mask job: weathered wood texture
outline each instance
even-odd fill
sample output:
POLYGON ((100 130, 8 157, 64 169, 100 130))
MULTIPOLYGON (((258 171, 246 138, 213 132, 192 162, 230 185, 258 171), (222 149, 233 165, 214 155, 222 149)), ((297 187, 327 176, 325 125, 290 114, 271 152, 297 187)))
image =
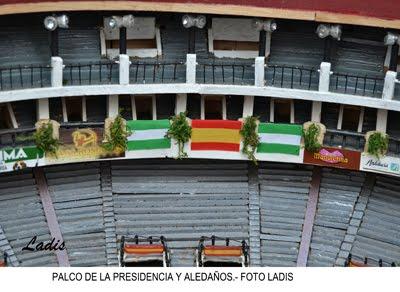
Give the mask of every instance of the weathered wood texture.
POLYGON ((282 164, 264 163, 260 164, 259 173, 260 187, 261 239, 262 266, 296 266, 297 259, 308 198, 312 171, 312 167, 306 167, 287 164, 282 164))
POLYGON ((248 163, 249 167, 248 175, 249 181, 248 185, 249 191, 249 228, 250 244, 250 266, 261 266, 261 248, 260 231, 261 227, 260 212, 260 194, 258 174, 258 170, 256 166, 251 162, 248 163))
POLYGON ((309 266, 333 266, 338 255, 342 243, 349 225, 352 213, 356 202, 361 190, 364 180, 364 173, 358 172, 351 172, 335 169, 323 168, 322 173, 320 191, 311 242, 311 248, 307 264, 309 266))
POLYGON ((125 162, 118 162, 112 163, 112 181, 114 196, 114 204, 117 236, 119 240, 121 235, 160 236, 165 236, 172 251, 172 266, 194 266, 194 251, 201 236, 209 236, 214 235, 238 240, 249 239, 247 163, 207 161, 207 163, 201 163, 193 161, 179 161, 167 160, 161 161, 150 161, 130 163, 125 162))
POLYGON ((399 209, 400 201, 400 184, 398 178, 382 176, 378 174, 373 190, 367 201, 362 202, 366 204, 364 216, 356 219, 362 219, 360 227, 357 231, 353 233, 355 237, 354 243, 351 249, 351 252, 354 258, 360 260, 368 256, 369 264, 376 266, 381 258, 384 266, 388 266, 393 262, 397 263, 400 262, 400 213, 399 209))
POLYGON ((100 186, 99 163, 83 163, 79 164, 64 165, 49 167, 45 169, 49 189, 68 252, 71 266, 104 266, 107 264, 106 257, 106 246, 105 229, 103 221, 103 196, 100 186))
POLYGON ((352 212, 350 221, 343 241, 335 264, 337 266, 344 266, 345 262, 348 258, 351 249, 353 245, 355 240, 355 236, 360 226, 365 213, 366 206, 373 189, 376 179, 376 174, 372 173, 367 173, 365 179, 361 192, 359 196, 352 212))
MULTIPOLYGON (((60 243, 64 242, 57 217, 55 213, 54 206, 48 190, 47 182, 42 168, 34 168, 33 171, 37 186, 38 186, 39 195, 41 200, 47 223, 50 231, 51 236, 54 240, 55 243, 60 243)), ((59 266, 64 267, 70 266, 69 261, 67 249, 56 249, 55 252, 59 266)))
POLYGON ((19 263, 11 246, 7 238, 6 237, 2 228, 0 224, 0 256, 2 256, 6 251, 8 258, 8 266, 19 266, 19 263))
POLYGON ((105 230, 106 242, 106 248, 107 266, 118 266, 118 255, 116 237, 115 215, 114 208, 114 204, 112 190, 111 167, 110 162, 102 162, 100 165, 101 185, 101 189, 103 197, 103 218, 105 230))
POLYGON ((27 245, 34 236, 37 236, 37 243, 41 241, 47 242, 51 240, 50 232, 46 220, 42 205, 31 170, 27 170, 10 174, 6 174, 0 175, 0 224, 21 266, 58 266, 55 253, 46 251, 22 251, 22 248, 27 245))
POLYGON ((305 218, 302 231, 301 239, 297 261, 297 266, 301 267, 305 267, 306 265, 309 253, 311 240, 312 231, 314 224, 315 217, 319 195, 320 186, 321 178, 321 167, 314 167, 310 187, 309 196, 306 209, 305 218))
MULTIPOLYGON (((202 160, 161 160, 153 159, 62 165, 44 168, 50 194, 72 266, 96 266, 117 265, 118 241, 121 235, 164 236, 170 239, 173 266, 194 266, 194 249, 200 237, 213 235, 248 241, 250 245, 250 258, 252 266, 296 266, 310 188, 313 167, 290 164, 262 163, 257 167, 245 162, 237 162, 202 160)), ((370 258, 371 265, 376 265, 381 258, 385 266, 400 261, 400 215, 398 209, 400 205, 400 183, 394 178, 378 175, 375 183, 374 175, 335 169, 322 168, 320 190, 307 266, 341 266, 350 251, 355 259, 370 258)), ((10 251, 12 265, 31 266, 58 266, 54 252, 22 252, 21 248, 26 245, 33 236, 37 235, 39 241, 50 241, 51 237, 35 181, 30 170, 16 173, 0 175, 0 250, 10 251)))

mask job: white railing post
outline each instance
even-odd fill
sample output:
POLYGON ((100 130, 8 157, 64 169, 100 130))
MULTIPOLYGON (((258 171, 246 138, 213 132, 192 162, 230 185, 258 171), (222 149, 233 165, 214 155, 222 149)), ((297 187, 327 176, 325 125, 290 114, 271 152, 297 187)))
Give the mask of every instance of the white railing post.
POLYGON ((322 62, 320 66, 319 75, 319 91, 322 92, 329 92, 330 79, 331 71, 331 63, 326 62, 322 62))
POLYGON ((255 60, 255 86, 257 87, 261 87, 265 86, 265 81, 264 77, 265 71, 265 57, 256 57, 255 60))
POLYGON ((120 54, 119 57, 119 84, 122 85, 128 85, 129 83, 129 71, 130 63, 129 56, 125 54, 120 54))
POLYGON ((186 83, 193 84, 197 83, 196 82, 196 67, 197 63, 196 58, 196 54, 187 54, 186 67, 186 83))
POLYGON ((383 100, 392 100, 394 95, 396 80, 397 76, 397 72, 391 71, 387 71, 385 76, 382 97, 383 100))
MULTIPOLYGON (((331 69, 331 63, 326 62, 322 62, 320 66, 319 73, 319 84, 318 91, 321 92, 329 92, 330 81, 331 69)), ((313 101, 312 106, 311 120, 315 122, 320 122, 321 120, 322 102, 318 101, 313 101)))
POLYGON ((51 86, 54 87, 59 87, 63 86, 63 68, 64 68, 63 64, 63 60, 62 58, 57 56, 53 56, 52 58, 51 56, 51 86))

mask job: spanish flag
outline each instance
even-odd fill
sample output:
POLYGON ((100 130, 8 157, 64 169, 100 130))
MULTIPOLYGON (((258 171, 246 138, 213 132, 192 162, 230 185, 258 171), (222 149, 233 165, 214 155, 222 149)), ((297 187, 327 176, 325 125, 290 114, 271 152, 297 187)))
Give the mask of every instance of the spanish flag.
POLYGON ((240 146, 241 137, 239 132, 243 123, 239 121, 219 120, 192 120, 192 129, 191 146, 191 150, 214 151, 214 150, 221 151, 228 151, 239 152, 240 146))

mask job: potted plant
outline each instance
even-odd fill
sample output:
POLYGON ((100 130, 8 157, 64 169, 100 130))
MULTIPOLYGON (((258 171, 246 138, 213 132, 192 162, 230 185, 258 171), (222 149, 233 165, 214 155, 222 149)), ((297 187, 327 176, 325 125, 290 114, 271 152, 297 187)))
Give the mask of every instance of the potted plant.
POLYGON ((326 132, 326 128, 322 123, 310 121, 303 124, 303 130, 304 148, 308 151, 313 153, 319 151, 323 144, 324 136, 326 132))
POLYGON ((242 127, 240 131, 240 135, 241 135, 243 140, 243 144, 242 153, 243 153, 252 161, 257 165, 257 161, 255 156, 255 152, 260 141, 260 138, 257 132, 257 129, 259 121, 257 117, 249 116, 243 120, 243 122, 242 127))
POLYGON ((48 120, 41 120, 36 123, 36 131, 34 135, 35 145, 36 143, 37 148, 41 150, 46 154, 56 155, 58 149, 60 144, 59 139, 59 125, 56 121, 48 120))
POLYGON ((104 140, 101 146, 106 150, 110 152, 115 152, 120 153, 125 152, 127 148, 128 136, 131 135, 131 131, 127 128, 125 120, 119 115, 114 118, 110 118, 106 119, 105 124, 104 140))
POLYGON ((184 144, 190 140, 192 132, 192 128, 190 125, 186 116, 186 112, 182 112, 177 115, 171 117, 170 120, 171 123, 166 135, 167 138, 171 138, 175 140, 178 146, 178 159, 181 159, 187 157, 187 153, 184 150, 184 144))
POLYGON ((389 138, 387 134, 383 132, 379 131, 370 131, 368 132, 367 132, 365 137, 366 143, 365 142, 364 152, 366 152, 370 155, 377 157, 378 159, 386 154, 388 150, 389 144, 389 138))

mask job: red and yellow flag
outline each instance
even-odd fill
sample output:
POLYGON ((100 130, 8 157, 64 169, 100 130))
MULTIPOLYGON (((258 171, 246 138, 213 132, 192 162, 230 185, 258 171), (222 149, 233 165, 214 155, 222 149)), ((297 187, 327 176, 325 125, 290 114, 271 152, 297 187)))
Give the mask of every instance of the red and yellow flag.
POLYGON ((240 146, 241 137, 239 132, 243 123, 239 121, 219 120, 192 120, 192 129, 191 146, 191 150, 206 150, 211 151, 215 150, 220 151, 230 151, 239 152, 240 146))

